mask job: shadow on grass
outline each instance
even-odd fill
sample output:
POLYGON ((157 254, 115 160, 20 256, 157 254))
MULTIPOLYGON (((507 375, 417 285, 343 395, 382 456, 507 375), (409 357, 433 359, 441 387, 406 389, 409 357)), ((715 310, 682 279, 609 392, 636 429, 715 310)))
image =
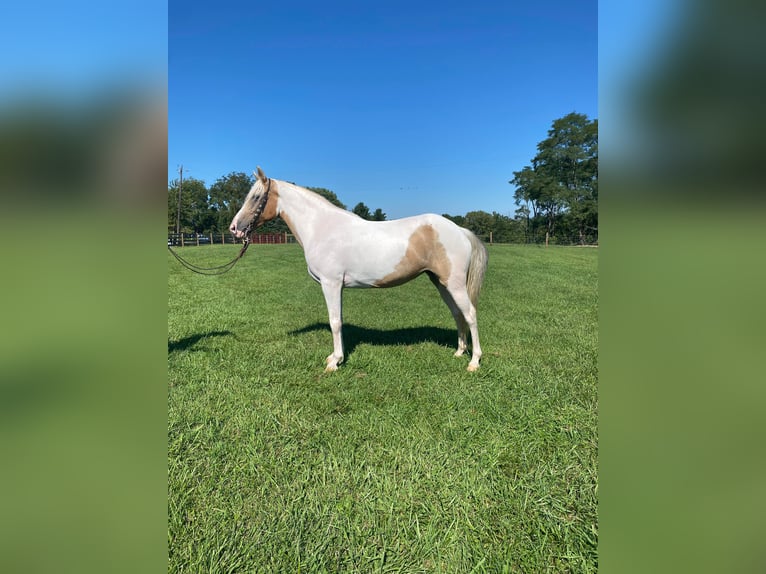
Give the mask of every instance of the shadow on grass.
MULTIPOLYGON (((351 324, 344 323, 342 329, 344 348, 346 357, 350 356, 359 344, 365 344, 386 346, 395 345, 412 345, 427 342, 431 342, 444 346, 457 345, 457 330, 434 327, 414 327, 386 330, 362 327, 351 324)), ((332 332, 328 323, 316 323, 291 331, 287 334, 294 335, 318 331, 326 331, 328 335, 332 332)), ((330 338, 330 347, 333 345, 330 338)))
POLYGON ((187 350, 201 340, 210 337, 231 336, 235 335, 230 331, 227 330, 223 331, 213 331, 205 333, 200 333, 185 337, 176 341, 168 341, 168 353, 187 350))

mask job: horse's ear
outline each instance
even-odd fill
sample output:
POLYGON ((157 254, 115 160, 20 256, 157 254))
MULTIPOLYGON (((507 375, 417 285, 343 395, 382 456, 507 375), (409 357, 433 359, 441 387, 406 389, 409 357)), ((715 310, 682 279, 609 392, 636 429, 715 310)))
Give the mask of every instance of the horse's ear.
POLYGON ((259 165, 257 168, 257 174, 253 174, 261 181, 265 183, 268 179, 265 175, 263 171, 259 165))

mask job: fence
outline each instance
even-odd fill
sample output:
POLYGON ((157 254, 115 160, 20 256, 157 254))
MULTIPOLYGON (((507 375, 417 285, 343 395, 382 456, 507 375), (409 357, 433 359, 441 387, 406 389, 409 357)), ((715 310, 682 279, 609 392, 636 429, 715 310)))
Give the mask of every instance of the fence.
POLYGON ((524 234, 515 234, 510 238, 502 234, 498 237, 493 232, 483 235, 479 234, 478 237, 487 244, 523 244, 546 245, 575 246, 599 246, 598 233, 578 234, 574 235, 566 234, 556 234, 550 235, 544 232, 538 232, 533 233, 531 232, 524 234))
MULTIPOLYGON (((241 243, 241 239, 236 239, 231 233, 211 232, 206 234, 184 233, 179 234, 173 233, 168 233, 168 245, 177 246, 194 246, 216 244, 236 244, 241 243)), ((275 244, 296 243, 295 237, 291 234, 285 233, 273 233, 269 234, 254 234, 251 238, 251 243, 260 244, 275 244)))
MULTIPOLYGON (((598 246, 598 234, 592 234, 580 236, 556 235, 546 237, 545 233, 539 234, 530 234, 525 237, 520 237, 515 240, 508 240, 504 238, 498 240, 491 231, 487 236, 479 236, 486 244, 526 244, 549 245, 567 245, 598 246)), ((212 232, 205 234, 184 233, 180 234, 168 233, 168 245, 177 246, 194 246, 214 244, 237 244, 242 242, 229 233, 212 232)), ((258 244, 282 244, 297 243, 295 237, 287 232, 286 233, 256 234, 252 236, 251 243, 258 244)))

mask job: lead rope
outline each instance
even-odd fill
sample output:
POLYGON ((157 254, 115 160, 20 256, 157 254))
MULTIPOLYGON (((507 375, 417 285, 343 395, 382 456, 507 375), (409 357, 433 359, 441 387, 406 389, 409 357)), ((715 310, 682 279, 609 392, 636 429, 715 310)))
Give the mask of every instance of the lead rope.
POLYGON ((240 251, 236 257, 227 263, 222 265, 211 267, 202 267, 187 261, 176 252, 168 245, 168 249, 179 262, 187 269, 195 273, 203 275, 219 275, 231 270, 238 261, 245 253, 250 243, 249 235, 247 235, 240 251))
POLYGON ((195 273, 203 275, 219 275, 227 272, 232 269, 237 262, 243 257, 250 243, 250 235, 254 224, 258 219, 263 211, 267 202, 271 184, 271 178, 269 180, 267 188, 256 210, 255 216, 245 230, 245 238, 243 241, 243 245, 239 253, 230 261, 222 265, 211 267, 202 267, 186 260, 182 257, 168 245, 168 249, 179 262, 187 269, 195 273))

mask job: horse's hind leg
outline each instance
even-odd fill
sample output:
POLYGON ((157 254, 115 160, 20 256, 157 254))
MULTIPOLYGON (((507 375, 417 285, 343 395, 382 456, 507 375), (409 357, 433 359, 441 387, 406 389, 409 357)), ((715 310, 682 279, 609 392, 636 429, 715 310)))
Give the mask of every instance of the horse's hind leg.
POLYGON ((454 356, 458 357, 463 355, 467 347, 467 324, 462 312, 458 307, 449 291, 439 280, 434 273, 428 272, 428 276, 432 282, 437 288, 443 300, 447 305, 451 312, 456 323, 458 332, 458 347, 454 356))
POLYGON ((459 309, 471 333, 472 349, 472 357, 467 368, 468 371, 476 371, 479 367, 479 363, 482 353, 479 340, 476 309, 470 299, 468 292, 464 283, 459 283, 456 285, 449 285, 447 288, 458 309, 459 309))

